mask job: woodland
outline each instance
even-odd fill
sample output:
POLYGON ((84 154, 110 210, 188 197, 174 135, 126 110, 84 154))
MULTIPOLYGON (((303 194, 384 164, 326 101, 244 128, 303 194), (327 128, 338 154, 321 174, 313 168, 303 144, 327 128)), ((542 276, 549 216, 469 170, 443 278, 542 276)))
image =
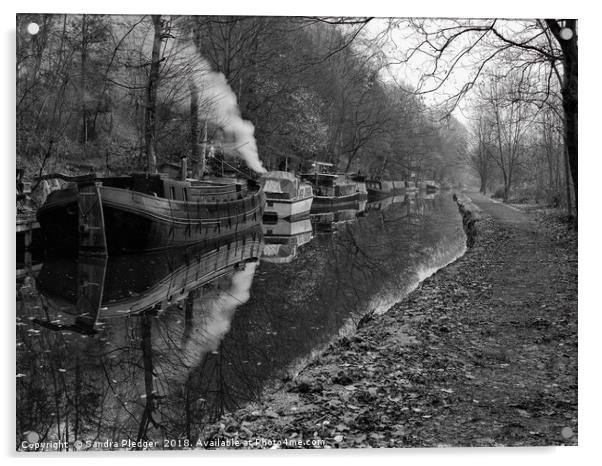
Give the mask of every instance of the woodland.
POLYGON ((432 179, 449 186, 473 187, 511 201, 531 201, 572 210, 576 207, 577 169, 577 41, 575 20, 441 20, 299 17, 53 15, 27 14, 17 15, 17 167, 29 178, 52 172, 118 174, 144 170, 154 171, 159 164, 187 157, 194 168, 202 158, 218 153, 234 160, 244 159, 254 172, 279 169, 297 171, 313 160, 334 163, 338 172, 359 172, 374 178, 419 180, 432 179), (400 73, 400 69, 412 66, 414 74, 400 73), (564 41, 560 32, 569 30, 572 36, 564 41), (27 30, 32 23, 40 26, 34 34, 27 30))

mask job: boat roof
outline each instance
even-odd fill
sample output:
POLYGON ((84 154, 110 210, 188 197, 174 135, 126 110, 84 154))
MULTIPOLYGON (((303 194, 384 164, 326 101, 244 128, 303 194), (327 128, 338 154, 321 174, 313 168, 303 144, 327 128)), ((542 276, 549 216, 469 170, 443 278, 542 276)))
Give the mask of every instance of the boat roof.
POLYGON ((269 193, 287 193, 292 196, 295 196, 299 187, 300 180, 292 173, 281 171, 271 171, 262 175, 262 181, 264 192, 269 193))
POLYGON ((296 181, 296 177, 293 173, 282 171, 269 171, 262 175, 262 178, 268 179, 285 180, 292 181, 296 181))

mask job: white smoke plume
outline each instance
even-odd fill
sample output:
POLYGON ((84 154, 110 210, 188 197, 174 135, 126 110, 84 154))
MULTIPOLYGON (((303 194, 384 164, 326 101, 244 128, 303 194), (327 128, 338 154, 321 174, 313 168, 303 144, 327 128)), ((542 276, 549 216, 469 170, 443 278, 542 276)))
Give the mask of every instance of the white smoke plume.
POLYGON ((250 291, 258 262, 245 263, 244 268, 232 273, 230 287, 226 289, 215 289, 197 296, 193 304, 193 317, 191 338, 181 342, 177 338, 167 341, 164 335, 157 334, 153 342, 153 349, 156 354, 175 354, 181 365, 174 365, 171 357, 164 360, 159 359, 155 366, 155 371, 160 374, 168 374, 170 380, 182 382, 188 377, 190 368, 197 367, 208 353, 218 350, 221 342, 230 329, 232 320, 238 307, 248 301, 250 297, 250 291), (175 342, 175 346, 171 345, 175 342))
POLYGON ((188 40, 180 39, 176 45, 175 55, 187 74, 187 79, 191 79, 196 86, 200 96, 200 100, 205 104, 201 106, 202 110, 211 107, 211 115, 199 115, 200 119, 212 120, 223 129, 226 134, 234 138, 234 149, 237 154, 244 159, 249 168, 259 173, 265 173, 266 170, 259 158, 257 146, 254 134, 254 127, 252 123, 242 119, 236 96, 232 90, 223 74, 212 70, 211 65, 200 54, 192 42, 188 40))

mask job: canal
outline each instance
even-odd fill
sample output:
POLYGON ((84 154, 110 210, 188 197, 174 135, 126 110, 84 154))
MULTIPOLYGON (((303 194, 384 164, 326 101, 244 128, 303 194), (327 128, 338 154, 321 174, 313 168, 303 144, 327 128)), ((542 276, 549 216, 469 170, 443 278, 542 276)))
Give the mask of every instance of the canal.
POLYGON ((362 203, 355 209, 323 213, 294 223, 274 222, 244 234, 184 250, 117 258, 47 258, 17 278, 17 386, 17 442, 32 431, 42 440, 92 441, 90 448, 111 448, 110 441, 133 440, 195 439, 204 426, 224 413, 260 398, 263 391, 294 375, 315 354, 337 336, 350 331, 367 312, 382 313, 405 296, 425 277, 465 253, 465 240, 460 215, 450 193, 419 197, 393 197, 374 203, 362 203))

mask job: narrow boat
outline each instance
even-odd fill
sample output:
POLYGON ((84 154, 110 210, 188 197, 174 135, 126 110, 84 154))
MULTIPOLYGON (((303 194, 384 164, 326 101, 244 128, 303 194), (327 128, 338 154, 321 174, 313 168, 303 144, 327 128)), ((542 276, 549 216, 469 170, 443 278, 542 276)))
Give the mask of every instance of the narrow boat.
POLYGON ((346 176, 356 184, 356 190, 359 194, 359 200, 366 200, 368 196, 367 184, 367 180, 365 175, 363 175, 359 173, 353 173, 346 176))
POLYGON ((261 223, 265 200, 265 196, 258 183, 226 178, 198 180, 184 178, 180 180, 169 178, 166 173, 156 174, 136 174, 118 177, 103 177, 89 176, 69 177, 58 174, 44 176, 63 179, 68 182, 64 188, 50 193, 44 204, 38 211, 37 216, 43 232, 48 252, 85 252, 109 256, 153 251, 201 242, 244 230, 261 223))
POLYGON ((397 180, 370 180, 367 184, 369 197, 372 199, 376 199, 401 194, 409 194, 417 192, 419 189, 419 184, 413 181, 397 180))
POLYGON ((366 181, 366 184, 368 195, 372 200, 404 193, 406 189, 406 183, 402 181, 372 179, 366 181))
POLYGON ((357 183, 342 175, 333 174, 333 164, 320 162, 314 162, 310 171, 301 174, 301 178, 313 184, 314 198, 311 210, 312 213, 326 209, 331 210, 349 205, 354 206, 357 202, 360 196, 357 183))
POLYGON ((314 196, 313 195, 312 186, 308 183, 302 181, 293 174, 288 172, 280 171, 271 171, 261 176, 261 182, 266 198, 266 205, 264 211, 264 216, 287 220, 291 222, 309 215, 314 196))

